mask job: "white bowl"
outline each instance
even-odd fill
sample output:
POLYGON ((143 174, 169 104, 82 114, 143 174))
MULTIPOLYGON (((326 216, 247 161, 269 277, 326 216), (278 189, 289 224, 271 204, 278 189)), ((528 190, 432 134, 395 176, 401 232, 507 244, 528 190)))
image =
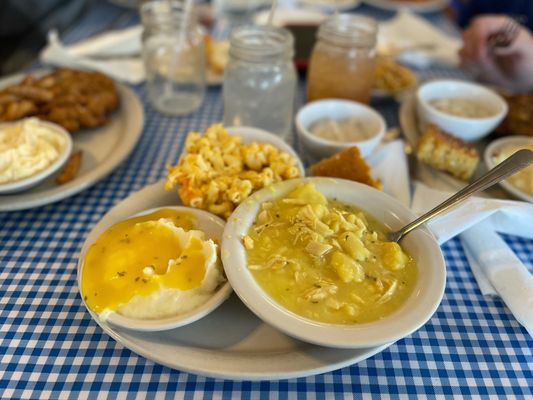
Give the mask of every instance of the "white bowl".
POLYGON ((402 247, 416 260, 418 272, 417 282, 411 295, 398 310, 378 321, 351 325, 338 325, 317 322, 298 315, 286 309, 267 295, 258 284, 248 268, 245 249, 240 240, 246 234, 255 219, 261 203, 275 199, 283 196, 304 182, 311 182, 328 198, 335 198, 341 202, 359 207, 392 229, 397 229, 416 218, 405 206, 386 194, 363 184, 339 179, 323 178, 305 178, 285 181, 259 191, 238 207, 227 221, 222 244, 222 260, 226 274, 234 290, 248 308, 263 320, 289 335, 302 340, 320 345, 343 348, 365 348, 393 342, 410 334, 423 325, 433 314, 441 301, 445 286, 445 265, 441 250, 433 235, 425 228, 416 229, 402 240, 402 247))
POLYGON ((302 144, 314 155, 322 158, 326 157, 350 147, 357 147, 363 157, 367 157, 381 141, 385 133, 386 128, 386 124, 382 116, 374 110, 368 106, 354 101, 337 99, 325 99, 311 102, 302 107, 298 112, 295 119, 297 131, 302 144), (341 142, 334 141, 321 138, 311 133, 308 129, 316 122, 323 119, 335 119, 356 118, 364 122, 369 134, 369 139, 364 140, 341 142))
MULTIPOLYGON (((510 136, 498 139, 490 143, 486 148, 484 154, 484 160, 488 169, 492 169, 496 166, 495 157, 502 149, 508 145, 524 146, 533 141, 533 137, 525 136, 510 136)), ((507 180, 504 180, 499 182, 499 183, 506 191, 520 199, 533 203, 533 195, 527 193, 521 190, 507 180)))
MULTIPOLYGON (((10 194, 26 190, 37 185, 60 169, 68 159, 72 152, 73 146, 73 141, 69 132, 57 124, 45 121, 39 121, 39 124, 47 127, 63 136, 65 140, 65 144, 61 151, 61 153, 55 161, 43 170, 26 178, 12 182, 0 184, 0 194, 10 194)), ((14 122, 4 123, 0 124, 0 129, 13 124, 20 123, 20 121, 16 121, 14 122)))
MULTIPOLYGON (((83 301, 86 307, 94 317, 118 327, 145 332, 169 330, 189 324, 196 321, 212 312, 230 296, 232 289, 227 280, 212 296, 207 302, 188 312, 171 317, 156 319, 137 319, 124 316, 113 311, 105 318, 91 310, 83 299, 83 301)), ((195 229, 205 232, 206 237, 212 239, 220 245, 225 224, 222 219, 208 212, 198 209, 180 206, 167 206, 146 210, 131 216, 132 217, 148 214, 156 211, 162 208, 183 211, 192 214, 196 217, 197 221, 195 229)), ((96 241, 102 232, 91 232, 83 247, 78 260, 78 284, 80 295, 82 292, 82 281, 83 263, 86 254, 91 245, 96 241)))
POLYGON ((429 124, 434 124, 438 126, 443 130, 462 140, 469 142, 475 141, 480 139, 492 132, 497 125, 501 122, 508 112, 508 106, 506 102, 502 97, 492 90, 479 84, 457 80, 435 80, 424 84, 420 86, 416 93, 416 103, 418 116, 423 127, 429 124), (442 98, 457 98, 470 99, 493 109, 494 113, 492 116, 484 118, 470 118, 455 116, 438 110, 429 103, 433 100, 442 98))
POLYGON ((293 148, 284 141, 278 136, 267 131, 252 127, 242 126, 235 126, 233 127, 227 127, 226 130, 234 135, 240 136, 242 139, 242 143, 250 143, 254 142, 271 144, 280 150, 289 154, 297 160, 297 166, 300 170, 301 176, 305 176, 305 170, 300 158, 293 148))

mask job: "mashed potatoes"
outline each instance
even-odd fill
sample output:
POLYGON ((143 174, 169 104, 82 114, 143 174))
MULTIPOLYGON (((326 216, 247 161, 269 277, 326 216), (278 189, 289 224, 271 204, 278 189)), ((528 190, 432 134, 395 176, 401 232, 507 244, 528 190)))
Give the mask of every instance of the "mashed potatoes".
POLYGON ((82 292, 87 305, 105 319, 113 311, 128 317, 142 319, 156 319, 175 316, 188 312, 206 302, 213 294, 225 279, 222 273, 216 245, 212 240, 205 240, 203 232, 190 229, 196 224, 192 215, 169 209, 164 209, 151 214, 134 218, 116 224, 103 233, 88 251, 84 261, 82 277, 82 292))
POLYGON ((415 262, 397 243, 387 241, 384 234, 385 228, 363 212, 333 200, 328 200, 310 184, 304 184, 295 189, 284 198, 263 204, 254 224, 242 241, 247 251, 248 267, 261 287, 275 300, 292 312, 317 321, 338 324, 349 324, 367 322, 382 318, 400 307, 411 293, 416 282, 417 272, 415 262))
POLYGON ((58 132, 43 124, 37 118, 30 118, 1 129, 0 130, 0 184, 14 182, 34 175, 44 170, 59 158, 66 144, 65 138, 58 132))

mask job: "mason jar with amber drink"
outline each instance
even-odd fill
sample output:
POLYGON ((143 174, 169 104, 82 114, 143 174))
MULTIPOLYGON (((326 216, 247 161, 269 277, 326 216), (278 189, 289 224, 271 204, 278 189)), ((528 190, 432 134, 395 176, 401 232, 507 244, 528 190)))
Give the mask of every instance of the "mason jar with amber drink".
POLYGON ((368 103, 370 99, 370 92, 374 82, 375 72, 375 49, 377 37, 377 23, 373 18, 355 15, 341 14, 327 19, 320 25, 317 36, 318 40, 314 47, 310 61, 308 73, 308 84, 307 99, 310 101, 327 98, 339 98, 353 100, 364 103, 368 103))

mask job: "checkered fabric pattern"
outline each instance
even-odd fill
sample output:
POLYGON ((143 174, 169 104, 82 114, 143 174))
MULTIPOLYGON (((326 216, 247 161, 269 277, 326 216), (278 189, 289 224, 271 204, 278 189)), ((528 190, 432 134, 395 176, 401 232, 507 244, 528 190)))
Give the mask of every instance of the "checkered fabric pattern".
MULTIPOLYGON (((430 321, 416 332, 366 361, 326 374, 291 380, 254 382, 226 381, 189 374, 155 364, 125 348, 106 335, 85 310, 78 293, 76 278, 76 257, 87 234, 108 209, 132 193, 163 177, 166 163, 177 161, 186 133, 191 129, 202 129, 223 116, 220 88, 210 88, 201 110, 188 117, 170 118, 159 115, 150 108, 143 87, 136 87, 136 91, 145 105, 146 123, 142 137, 130 157, 108 177, 82 193, 54 204, 30 210, 0 214, 0 399, 57 399, 108 398, 117 399, 170 398, 323 399, 423 397, 533 397, 533 341, 516 321, 501 300, 481 295, 469 267, 459 240, 451 240, 443 246, 448 272, 448 282, 442 303, 430 321)), ((102 1, 93 12, 67 38, 72 41, 90 35, 110 23, 119 11, 113 6, 102 1)), ((533 262, 533 241, 506 235, 505 239, 531 271, 533 262)), ((385 102, 375 106, 385 114, 390 126, 397 125, 397 104, 385 102)), ((438 69, 425 76, 457 75, 457 71, 438 69)))

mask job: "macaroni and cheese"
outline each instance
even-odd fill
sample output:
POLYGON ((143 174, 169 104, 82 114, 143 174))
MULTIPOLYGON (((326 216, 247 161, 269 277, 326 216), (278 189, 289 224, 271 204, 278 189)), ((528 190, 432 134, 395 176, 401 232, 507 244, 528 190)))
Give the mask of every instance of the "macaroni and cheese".
POLYGON ((230 135, 221 124, 214 124, 207 129, 204 134, 192 132, 186 138, 184 154, 177 165, 168 167, 168 175, 165 188, 169 190, 176 185, 179 185, 178 193, 183 203, 188 206, 204 209, 217 215, 227 218, 236 207, 254 191, 276 182, 301 176, 296 159, 289 154, 281 151, 269 144, 255 142, 243 145, 239 136, 230 135))

